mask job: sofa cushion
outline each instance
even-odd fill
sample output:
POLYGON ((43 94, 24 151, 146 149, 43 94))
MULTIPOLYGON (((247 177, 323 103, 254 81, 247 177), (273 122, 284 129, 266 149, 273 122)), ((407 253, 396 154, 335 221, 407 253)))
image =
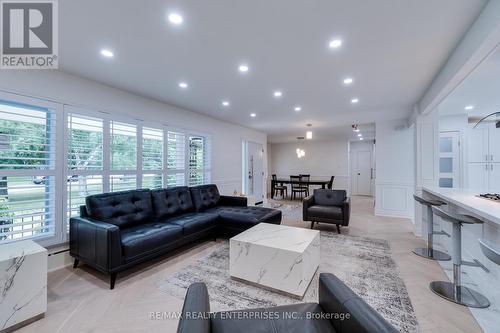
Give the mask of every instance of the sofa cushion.
POLYGON ((116 225, 121 228, 126 228, 144 223, 148 223, 154 220, 150 190, 145 189, 143 190, 136 190, 116 192, 88 196, 86 199, 86 206, 89 216, 94 219, 116 225))
POLYGON ((183 235, 188 235, 216 226, 219 218, 218 214, 212 214, 204 212, 202 213, 189 213, 174 217, 166 220, 165 222, 181 226, 183 229, 183 235))
POLYGON ((181 214, 194 211, 194 207, 189 189, 187 186, 175 187, 165 189, 151 190, 152 197, 152 201, 156 219, 161 220, 181 214))
POLYGON ((325 218, 335 220, 342 220, 343 218, 342 210, 340 207, 336 206, 315 205, 308 208, 308 214, 309 218, 325 218))
POLYGON ((190 188, 191 194, 195 207, 197 211, 203 211, 210 208, 217 206, 218 202, 219 202, 220 196, 217 186, 214 184, 209 184, 207 185, 203 185, 192 187, 190 188))
POLYGON ((316 205, 337 205, 343 202, 345 199, 347 195, 345 190, 341 190, 319 189, 315 189, 313 193, 314 197, 314 201, 316 205))
POLYGON ((224 206, 220 206, 214 208, 208 209, 206 213, 214 213, 219 215, 221 220, 222 225, 237 228, 246 229, 252 227, 257 224, 263 222, 268 223, 279 224, 281 221, 281 211, 274 209, 262 207, 248 206, 250 207, 224 206))
POLYGON ((253 309, 222 312, 215 313, 211 322, 211 331, 219 333, 248 332, 251 333, 325 333, 331 333, 335 331, 329 320, 321 317, 322 309, 317 303, 304 303, 300 304, 280 306, 267 309, 253 309), (298 318, 303 317, 303 319, 298 318))
POLYGON ((139 255, 145 254, 150 251, 152 251, 163 246, 166 246, 173 242, 182 238, 182 227, 176 224, 162 223, 147 223, 128 228, 121 230, 121 239, 123 254, 126 259, 129 259, 139 255))

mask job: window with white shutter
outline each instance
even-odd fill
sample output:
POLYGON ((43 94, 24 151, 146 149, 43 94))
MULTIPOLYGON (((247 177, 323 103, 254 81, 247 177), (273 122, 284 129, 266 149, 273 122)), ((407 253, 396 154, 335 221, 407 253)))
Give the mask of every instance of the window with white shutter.
POLYGON ((69 219, 70 217, 79 215, 79 206, 84 205, 87 196, 103 192, 103 119, 85 116, 77 113, 68 113, 67 150, 67 213, 68 222, 67 229, 69 226, 69 219))
POLYGON ((53 110, 27 105, 0 101, 0 242, 6 242, 18 239, 40 237, 48 237, 55 235, 56 215, 56 126, 59 121, 57 113, 53 110))
POLYGON ((168 131, 167 134, 167 179, 166 183, 167 187, 174 186, 181 186, 186 184, 186 141, 185 143, 186 137, 185 133, 180 132, 168 131))
POLYGON ((210 158, 211 154, 210 147, 210 140, 206 136, 194 135, 189 135, 189 151, 188 149, 189 167, 188 174, 190 186, 200 185, 210 183, 210 158))
POLYGON ((164 131, 161 129, 142 127, 142 134, 142 188, 161 188, 163 185, 162 178, 163 180, 163 162, 164 152, 163 154, 164 146, 164 131))
POLYGON ((110 162, 111 170, 137 170, 137 126, 132 124, 128 124, 115 121, 110 121, 110 162))

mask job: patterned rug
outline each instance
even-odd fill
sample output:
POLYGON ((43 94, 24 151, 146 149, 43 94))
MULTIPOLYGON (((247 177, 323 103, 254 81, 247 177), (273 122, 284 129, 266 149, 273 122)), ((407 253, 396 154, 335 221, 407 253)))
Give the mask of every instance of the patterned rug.
POLYGON ((210 254, 190 265, 166 277, 159 282, 158 289, 182 300, 190 283, 202 281, 206 283, 210 295, 211 311, 218 311, 275 306, 305 302, 318 302, 318 280, 320 272, 326 272, 333 273, 376 310, 386 319, 402 332, 418 332, 418 324, 404 282, 400 277, 397 266, 391 256, 391 252, 387 241, 383 240, 345 235, 321 231, 321 261, 320 266, 303 299, 299 300, 238 281, 231 279, 229 275, 229 246, 228 241, 218 244, 216 249, 210 254))

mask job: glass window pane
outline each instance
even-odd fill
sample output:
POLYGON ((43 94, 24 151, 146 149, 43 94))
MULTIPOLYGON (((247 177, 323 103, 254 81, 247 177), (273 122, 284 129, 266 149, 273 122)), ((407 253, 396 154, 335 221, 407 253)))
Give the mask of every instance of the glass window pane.
POLYGON ((103 123, 102 119, 98 119, 70 114, 68 118, 68 169, 73 170, 102 170, 103 164, 103 123))
POLYGON ((453 158, 440 158, 439 161, 439 167, 440 173, 452 173, 453 171, 453 158))
POLYGON ((56 118, 56 114, 46 109, 34 108, 0 101, 0 169, 33 169, 46 170, 55 168, 55 140, 56 118))
POLYGON ((110 162, 112 170, 135 170, 137 163, 137 129, 135 125, 112 121, 110 125, 110 162))
POLYGON ((163 187, 162 180, 162 174, 144 174, 142 180, 142 188, 148 188, 150 189, 161 188, 163 187))
POLYGON ((110 178, 110 190, 111 192, 128 190, 136 189, 137 185, 136 184, 136 176, 134 175, 111 175, 110 178))
POLYGON ((178 186, 184 186, 185 184, 185 176, 184 172, 180 172, 182 173, 169 173, 167 176, 167 187, 178 186))
POLYGON ((163 130, 159 129, 148 128, 144 127, 142 133, 143 138, 142 149, 142 165, 143 170, 159 170, 163 169, 163 130))
POLYGON ((89 175, 85 176, 81 175, 74 175, 72 176, 68 176, 67 182, 68 198, 68 205, 67 214, 68 222, 70 217, 79 216, 79 208, 81 205, 85 205, 85 198, 90 195, 99 194, 103 192, 103 180, 101 175, 89 175))
POLYGON ((441 137, 439 142, 440 144, 440 152, 443 153, 451 153, 452 151, 452 137, 441 137))
POLYGON ((439 187, 448 188, 453 188, 453 179, 451 178, 440 178, 439 181, 439 187))
POLYGON ((51 176, 21 176, 17 177, 0 177, 0 242, 42 235, 54 235, 55 229, 55 179, 51 176))

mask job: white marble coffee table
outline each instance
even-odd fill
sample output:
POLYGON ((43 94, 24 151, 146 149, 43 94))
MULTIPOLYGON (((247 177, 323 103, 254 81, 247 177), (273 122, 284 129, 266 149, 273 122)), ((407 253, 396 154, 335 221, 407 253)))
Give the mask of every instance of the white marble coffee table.
POLYGON ((320 263, 320 231, 265 223, 261 223, 230 239, 230 273, 231 277, 247 281, 265 287, 275 289, 300 298, 304 296, 306 290, 320 263))

